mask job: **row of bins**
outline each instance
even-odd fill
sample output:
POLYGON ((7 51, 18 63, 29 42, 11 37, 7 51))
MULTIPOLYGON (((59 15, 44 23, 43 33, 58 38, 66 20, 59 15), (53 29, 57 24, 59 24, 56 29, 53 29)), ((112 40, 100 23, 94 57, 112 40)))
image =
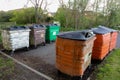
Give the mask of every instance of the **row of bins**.
POLYGON ((71 76, 78 76, 82 77, 83 76, 85 71, 91 63, 91 59, 103 60, 108 53, 115 48, 116 44, 117 36, 118 32, 115 30, 108 28, 107 28, 103 26, 99 26, 98 28, 93 28, 95 29, 81 31, 71 32, 67 32, 60 34, 57 36, 56 45, 56 67, 60 73, 61 72, 67 74, 71 76))
POLYGON ((92 59, 103 60, 105 57, 109 52, 110 51, 112 51, 116 46, 117 37, 118 33, 117 31, 103 26, 100 26, 97 28, 91 30, 95 33, 93 34, 96 34, 96 40, 94 41, 94 45, 92 53, 92 59))
POLYGON ((18 49, 26 47, 28 49, 29 49, 29 45, 34 45, 35 47, 40 44, 46 45, 45 44, 47 39, 48 42, 48 40, 51 41, 56 40, 56 36, 59 32, 60 27, 54 24, 47 25, 47 26, 35 24, 36 25, 28 26, 30 27, 20 26, 14 26, 9 28, 3 29, 1 34, 2 38, 2 41, 4 49, 8 50, 12 50, 13 53, 16 49, 18 49), (50 35, 50 39, 49 37, 50 35), (47 30, 48 29, 50 30, 47 30))

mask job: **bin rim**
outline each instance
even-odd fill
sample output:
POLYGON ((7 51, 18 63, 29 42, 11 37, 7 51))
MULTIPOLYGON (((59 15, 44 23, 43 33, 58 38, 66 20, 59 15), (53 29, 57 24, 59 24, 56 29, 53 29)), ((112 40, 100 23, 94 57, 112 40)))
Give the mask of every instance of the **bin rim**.
POLYGON ((84 41, 88 40, 96 36, 94 35, 96 34, 91 34, 91 36, 87 38, 85 38, 84 33, 87 32, 91 31, 92 30, 87 31, 89 30, 84 30, 80 31, 70 31, 61 33, 57 35, 57 37, 65 39, 75 40, 84 41), (78 36, 76 37, 75 38, 76 35, 75 34, 79 35, 79 38, 78 36), (70 35, 68 36, 65 35, 70 35), (81 34, 79 34, 79 33, 80 33, 81 34), (71 36, 71 37, 70 38, 70 36, 71 36), (83 38, 83 36, 84 36, 84 37, 83 38))
POLYGON ((22 30, 26 30, 30 29, 26 26, 12 26, 8 28, 4 28, 3 30, 11 31, 22 30))
POLYGON ((99 26, 97 28, 93 28, 90 30, 92 30, 94 34, 102 34, 103 35, 104 34, 111 33, 111 31, 106 29, 107 28, 103 28, 99 26))
POLYGON ((46 25, 46 27, 61 27, 59 25, 55 24, 50 24, 46 25))
POLYGON ((39 24, 35 24, 33 25, 28 27, 31 29, 46 29, 45 25, 39 24))
POLYGON ((110 28, 103 26, 100 25, 99 27, 107 30, 111 32, 117 32, 117 30, 110 28))

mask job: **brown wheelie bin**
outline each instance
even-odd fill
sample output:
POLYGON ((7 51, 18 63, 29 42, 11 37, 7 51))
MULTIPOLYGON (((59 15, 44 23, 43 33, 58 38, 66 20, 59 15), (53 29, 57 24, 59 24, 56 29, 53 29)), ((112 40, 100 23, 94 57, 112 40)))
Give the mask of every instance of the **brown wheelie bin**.
POLYGON ((92 53, 92 59, 95 60, 103 60, 109 52, 110 40, 110 31, 100 27, 99 27, 95 29, 93 29, 94 34, 96 34, 96 41, 95 39, 92 53))
POLYGON ((32 25, 34 26, 30 26, 31 31, 30 34, 30 45, 35 45, 33 46, 37 47, 37 45, 41 44, 45 45, 45 29, 46 29, 44 25, 32 25))
POLYGON ((79 31, 75 32, 72 32, 62 33, 57 36, 56 45, 56 67, 58 70, 58 71, 69 75, 73 77, 76 76, 82 77, 84 73, 84 72, 91 63, 91 56, 93 45, 95 39, 95 35, 90 31, 79 31))

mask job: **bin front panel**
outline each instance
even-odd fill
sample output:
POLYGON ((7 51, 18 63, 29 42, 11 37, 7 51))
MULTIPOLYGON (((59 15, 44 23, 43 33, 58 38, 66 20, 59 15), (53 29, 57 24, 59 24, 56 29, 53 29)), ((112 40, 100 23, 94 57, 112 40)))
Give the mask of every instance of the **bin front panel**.
POLYGON ((115 49, 116 45, 118 32, 112 32, 111 35, 110 47, 110 51, 114 49, 115 49))
POLYGON ((47 27, 46 32, 46 40, 51 41, 55 41, 56 40, 56 36, 59 32, 59 28, 61 27, 58 26, 49 26, 51 27, 47 27))
POLYGON ((45 29, 38 28, 36 29, 31 29, 30 36, 30 44, 32 45, 36 45, 34 46, 41 44, 41 43, 45 43, 45 29))
POLYGON ((92 52, 92 59, 96 59, 101 60, 109 53, 110 41, 110 33, 106 33, 108 34, 96 34, 96 41, 95 39, 93 49, 92 52))
POLYGON ((61 38, 57 37, 56 44, 56 65, 57 69, 58 69, 62 72, 69 75, 74 76, 81 76, 85 73, 84 72, 91 62, 91 57, 92 49, 95 38, 92 38, 86 41, 81 41, 66 39, 61 38))
MULTIPOLYGON (((8 33, 5 33, 5 35, 9 35, 8 36, 6 39, 3 35, 2 38, 3 36, 3 41, 5 41, 4 40, 8 41, 6 42, 7 45, 3 47, 8 50, 13 50, 13 51, 17 49, 25 47, 29 47, 29 31, 31 30, 27 29, 29 30, 21 30, 9 31, 5 31, 8 33), (6 46, 7 46, 7 47, 6 48, 6 46)), ((3 42, 3 45, 6 44, 3 42)), ((4 31, 3 33, 4 34, 4 31)))

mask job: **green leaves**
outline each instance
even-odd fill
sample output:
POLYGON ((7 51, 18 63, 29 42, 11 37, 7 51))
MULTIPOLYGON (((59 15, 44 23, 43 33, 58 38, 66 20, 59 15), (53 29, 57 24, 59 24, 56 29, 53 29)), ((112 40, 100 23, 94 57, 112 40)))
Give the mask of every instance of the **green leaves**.
POLYGON ((28 8, 24 9, 18 10, 13 11, 13 16, 10 20, 10 21, 15 22, 18 24, 22 24, 33 23, 35 22, 35 18, 34 15, 35 17, 34 12, 34 8, 28 8))

